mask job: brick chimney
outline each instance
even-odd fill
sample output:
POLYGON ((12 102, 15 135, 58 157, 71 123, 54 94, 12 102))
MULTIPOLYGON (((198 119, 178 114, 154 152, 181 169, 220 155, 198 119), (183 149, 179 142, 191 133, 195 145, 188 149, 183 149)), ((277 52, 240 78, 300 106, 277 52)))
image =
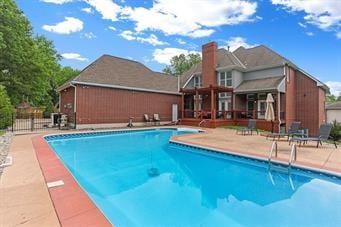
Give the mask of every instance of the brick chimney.
POLYGON ((204 44, 202 47, 202 86, 204 87, 208 87, 211 85, 216 85, 216 74, 217 56, 217 43, 215 42, 209 42, 211 43, 204 44))

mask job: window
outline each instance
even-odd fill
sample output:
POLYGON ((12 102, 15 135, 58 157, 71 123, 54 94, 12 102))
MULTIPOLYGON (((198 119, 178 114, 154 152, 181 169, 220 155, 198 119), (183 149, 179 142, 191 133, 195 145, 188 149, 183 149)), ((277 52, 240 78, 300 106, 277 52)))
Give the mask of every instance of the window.
POLYGON ((232 85, 232 73, 230 72, 219 72, 218 77, 218 82, 219 86, 231 87, 232 85))
POLYGON ((195 75, 193 78, 193 86, 196 87, 201 87, 201 76, 199 75, 195 75))

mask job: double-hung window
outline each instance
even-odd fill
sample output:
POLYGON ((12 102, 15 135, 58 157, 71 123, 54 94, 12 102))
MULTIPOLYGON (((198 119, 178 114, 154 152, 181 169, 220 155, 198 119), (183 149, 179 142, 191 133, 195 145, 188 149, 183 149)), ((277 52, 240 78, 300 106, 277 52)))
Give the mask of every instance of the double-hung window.
MULTIPOLYGON (((230 72, 219 72, 218 75, 218 84, 219 86, 230 87, 232 86, 232 73, 230 72)), ((221 98, 227 97, 227 93, 220 93, 219 96, 221 98)))
POLYGON ((193 78, 193 83, 194 87, 201 87, 201 75, 195 75, 193 78))

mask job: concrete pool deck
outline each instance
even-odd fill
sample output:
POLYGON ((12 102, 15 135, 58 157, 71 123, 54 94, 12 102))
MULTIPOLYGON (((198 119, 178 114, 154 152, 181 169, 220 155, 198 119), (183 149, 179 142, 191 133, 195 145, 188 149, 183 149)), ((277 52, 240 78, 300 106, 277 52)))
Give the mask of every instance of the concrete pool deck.
MULTIPOLYGON (((14 137, 11 145, 9 155, 13 156, 13 165, 5 168, 0 180, 0 226, 15 226, 19 225, 28 226, 71 226, 77 224, 72 222, 74 220, 84 219, 89 224, 93 223, 94 219, 100 219, 104 217, 97 212, 95 207, 87 202, 81 201, 84 197, 75 198, 75 206, 70 206, 70 202, 66 202, 60 197, 69 196, 74 193, 64 194, 60 192, 54 195, 47 187, 45 179, 50 174, 51 179, 56 176, 68 176, 64 183, 68 184, 68 181, 72 187, 67 189, 69 192, 73 190, 79 192, 79 187, 75 181, 64 171, 67 169, 57 169, 63 166, 55 163, 57 168, 45 168, 42 162, 39 164, 36 153, 38 149, 46 150, 46 144, 33 138, 42 138, 42 134, 32 134, 28 135, 18 135, 14 137), (80 201, 78 205, 85 202, 94 212, 94 216, 87 215, 89 208, 70 216, 76 209, 78 201, 80 201), (64 219, 60 216, 63 209, 64 211, 64 219), (51 172, 51 169, 57 170, 51 172)), ((173 137, 176 141, 244 154, 267 158, 272 141, 266 140, 264 136, 246 136, 236 135, 234 130, 217 128, 219 129, 209 129, 204 133, 185 135, 173 137)), ((308 166, 325 170, 341 173, 341 148, 336 148, 331 144, 325 144, 320 148, 316 148, 315 143, 310 146, 306 146, 298 147, 297 163, 308 166)), ((279 148, 278 155, 279 160, 287 161, 290 151, 290 147, 286 141, 282 141, 277 143, 279 148)), ((66 132, 56 131, 51 132, 46 132, 43 134, 58 133, 62 134, 66 132)), ((46 160, 55 161, 55 158, 45 156, 46 160)), ((103 222, 102 226, 106 226, 108 223, 103 222)), ((58 187, 52 190, 59 191, 58 187)), ((84 193, 81 189, 80 193, 84 193)))

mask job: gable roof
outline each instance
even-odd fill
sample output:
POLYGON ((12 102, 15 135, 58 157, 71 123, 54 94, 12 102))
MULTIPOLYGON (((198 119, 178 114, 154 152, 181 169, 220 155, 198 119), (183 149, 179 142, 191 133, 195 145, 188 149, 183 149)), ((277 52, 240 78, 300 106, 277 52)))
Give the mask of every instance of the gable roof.
POLYGON ((339 102, 335 102, 327 105, 326 108, 328 110, 341 110, 341 101, 337 101, 339 102))
POLYGON ((80 72, 80 74, 59 88, 59 90, 63 89, 73 84, 84 84, 98 86, 112 87, 124 89, 139 90, 144 90, 152 92, 169 93, 178 93, 178 78, 174 76, 153 71, 141 63, 135 61, 108 55, 103 55, 80 72))
MULTIPOLYGON (((322 87, 327 90, 329 89, 326 85, 297 66, 292 62, 271 49, 263 45, 260 45, 255 47, 250 48, 238 47, 235 51, 231 52, 223 48, 217 49, 217 70, 224 69, 237 69, 244 72, 254 71, 262 69, 277 67, 286 65, 286 64, 298 70, 318 83, 316 84, 322 87)), ((181 84, 182 88, 186 84, 193 74, 191 70, 195 68, 195 73, 200 74, 201 72, 201 62, 197 65, 193 66, 190 70, 186 72, 182 75, 181 84)))

